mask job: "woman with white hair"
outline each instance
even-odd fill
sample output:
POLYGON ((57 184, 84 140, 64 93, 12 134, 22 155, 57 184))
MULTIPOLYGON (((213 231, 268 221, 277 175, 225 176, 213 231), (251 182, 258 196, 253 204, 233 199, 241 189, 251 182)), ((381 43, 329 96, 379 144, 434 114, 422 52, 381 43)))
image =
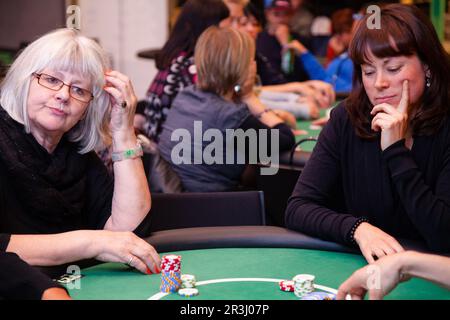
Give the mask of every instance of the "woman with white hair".
POLYGON ((43 36, 32 43, 18 56, 8 72, 1 86, 0 113, 0 251, 14 252, 31 265, 46 266, 62 264, 88 258, 94 258, 105 261, 126 263, 144 273, 159 272, 159 257, 153 247, 132 233, 150 210, 150 193, 140 157, 142 150, 136 138, 133 127, 133 118, 137 100, 130 80, 124 75, 116 71, 110 71, 105 52, 95 41, 83 36, 76 30, 60 29, 43 36), (110 143, 113 147, 114 181, 96 155, 94 149, 110 143))

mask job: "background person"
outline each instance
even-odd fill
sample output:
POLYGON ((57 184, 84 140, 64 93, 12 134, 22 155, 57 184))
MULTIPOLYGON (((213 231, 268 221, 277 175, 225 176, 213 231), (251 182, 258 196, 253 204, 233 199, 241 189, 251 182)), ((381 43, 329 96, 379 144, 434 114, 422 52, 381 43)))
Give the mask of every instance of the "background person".
MULTIPOLYGON (((237 154, 236 145, 230 146, 225 142, 223 146, 223 164, 217 163, 207 164, 203 159, 201 164, 179 163, 178 154, 172 155, 173 150, 179 142, 172 140, 173 133, 179 128, 188 133, 192 139, 194 135, 194 121, 201 121, 203 130, 217 129, 224 134, 227 129, 241 129, 245 132, 250 129, 254 129, 258 133, 258 129, 279 129, 279 151, 288 150, 294 145, 294 138, 290 128, 273 112, 267 109, 260 101, 253 90, 256 73, 256 66, 254 62, 255 47, 254 42, 249 35, 232 28, 223 28, 211 27, 200 37, 195 50, 195 62, 198 73, 198 82, 196 86, 190 87, 180 92, 173 104, 162 130, 159 146, 161 156, 167 161, 171 163, 173 168, 181 179, 184 189, 189 192, 204 192, 236 190, 246 164, 227 164, 225 160, 227 151, 233 146, 233 155, 237 154)), ((209 142, 204 142, 200 145, 190 139, 191 155, 197 152, 203 153, 209 142)), ((248 163, 250 149, 247 142, 246 147, 246 160, 248 163)), ((269 140, 267 146, 270 155, 271 145, 269 140)))

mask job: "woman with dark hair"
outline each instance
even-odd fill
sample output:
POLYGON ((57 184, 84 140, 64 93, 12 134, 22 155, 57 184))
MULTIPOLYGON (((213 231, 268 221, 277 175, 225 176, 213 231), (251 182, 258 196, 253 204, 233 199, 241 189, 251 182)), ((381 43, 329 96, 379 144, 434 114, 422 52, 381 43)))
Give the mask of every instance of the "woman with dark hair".
POLYGON ((286 224, 290 228, 329 240, 358 245, 369 264, 380 257, 404 250, 395 238, 423 240, 431 250, 447 253, 450 249, 450 146, 449 87, 450 61, 442 46, 430 21, 417 7, 397 4, 391 4, 381 9, 381 29, 368 29, 367 15, 358 26, 350 47, 350 55, 355 65, 354 86, 349 98, 331 112, 331 119, 322 132, 312 155, 305 168, 289 201, 286 216, 286 224))
POLYGON ((156 60, 156 65, 159 71, 149 89, 147 93, 147 104, 143 110, 137 110, 138 115, 135 123, 139 122, 138 118, 144 116, 145 120, 140 129, 151 138, 157 141, 163 124, 174 99, 180 90, 195 83, 196 81, 196 72, 193 55, 197 40, 204 30, 213 25, 226 25, 228 22, 229 10, 222 0, 189 0, 184 6, 168 40, 162 49, 156 60))

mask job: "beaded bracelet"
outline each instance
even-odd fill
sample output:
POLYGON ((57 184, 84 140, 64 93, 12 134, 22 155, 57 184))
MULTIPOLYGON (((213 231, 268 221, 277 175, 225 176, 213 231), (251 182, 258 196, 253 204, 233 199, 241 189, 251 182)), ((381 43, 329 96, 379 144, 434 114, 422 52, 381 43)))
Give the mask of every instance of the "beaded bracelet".
POLYGON ((350 242, 355 245, 358 245, 355 239, 354 240, 354 235, 356 231, 356 230, 361 224, 365 222, 369 222, 369 220, 368 219, 364 217, 360 217, 350 230, 349 235, 348 237, 350 242))

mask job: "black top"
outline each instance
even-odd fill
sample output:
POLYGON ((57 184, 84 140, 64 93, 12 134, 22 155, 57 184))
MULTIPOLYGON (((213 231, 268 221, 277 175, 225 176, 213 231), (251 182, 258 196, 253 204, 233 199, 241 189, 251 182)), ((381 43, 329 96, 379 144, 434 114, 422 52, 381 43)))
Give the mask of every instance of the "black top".
MULTIPOLYGON (((286 78, 286 82, 300 81, 304 81, 309 80, 309 77, 303 66, 302 60, 298 57, 295 57, 294 62, 294 71, 290 74, 285 74, 282 70, 281 66, 282 62, 282 47, 275 36, 271 35, 266 31, 262 31, 258 36, 256 44, 256 51, 261 55, 267 58, 270 63, 276 72, 283 74, 286 78)), ((310 47, 309 40, 298 35, 292 32, 291 36, 293 39, 297 39, 309 49, 310 47)))
POLYGON ((450 120, 448 119, 436 135, 430 136, 414 136, 414 143, 411 150, 406 148, 402 139, 381 152, 380 138, 370 141, 358 138, 342 103, 331 112, 331 119, 322 131, 311 157, 301 175, 289 201, 286 213, 286 223, 287 227, 329 240, 349 244, 349 232, 359 217, 367 217, 370 223, 397 238, 424 240, 432 251, 450 252, 450 120))
POLYGON ((54 152, 50 154, 37 142, 31 134, 26 134, 22 125, 12 120, 1 108, 0 117, 1 128, 0 133, 0 251, 6 250, 11 234, 52 234, 83 229, 103 229, 106 222, 111 214, 113 190, 113 179, 108 173, 106 168, 101 161, 93 151, 83 155, 78 153, 78 144, 70 142, 63 137, 54 152))
POLYGON ((271 65, 270 61, 263 55, 257 52, 256 51, 255 59, 257 67, 257 73, 260 78, 262 85, 278 85, 288 83, 284 75, 271 65))
POLYGON ((0 252, 0 299, 40 300, 45 290, 54 287, 63 288, 36 269, 30 266, 20 259, 16 254, 0 252))

